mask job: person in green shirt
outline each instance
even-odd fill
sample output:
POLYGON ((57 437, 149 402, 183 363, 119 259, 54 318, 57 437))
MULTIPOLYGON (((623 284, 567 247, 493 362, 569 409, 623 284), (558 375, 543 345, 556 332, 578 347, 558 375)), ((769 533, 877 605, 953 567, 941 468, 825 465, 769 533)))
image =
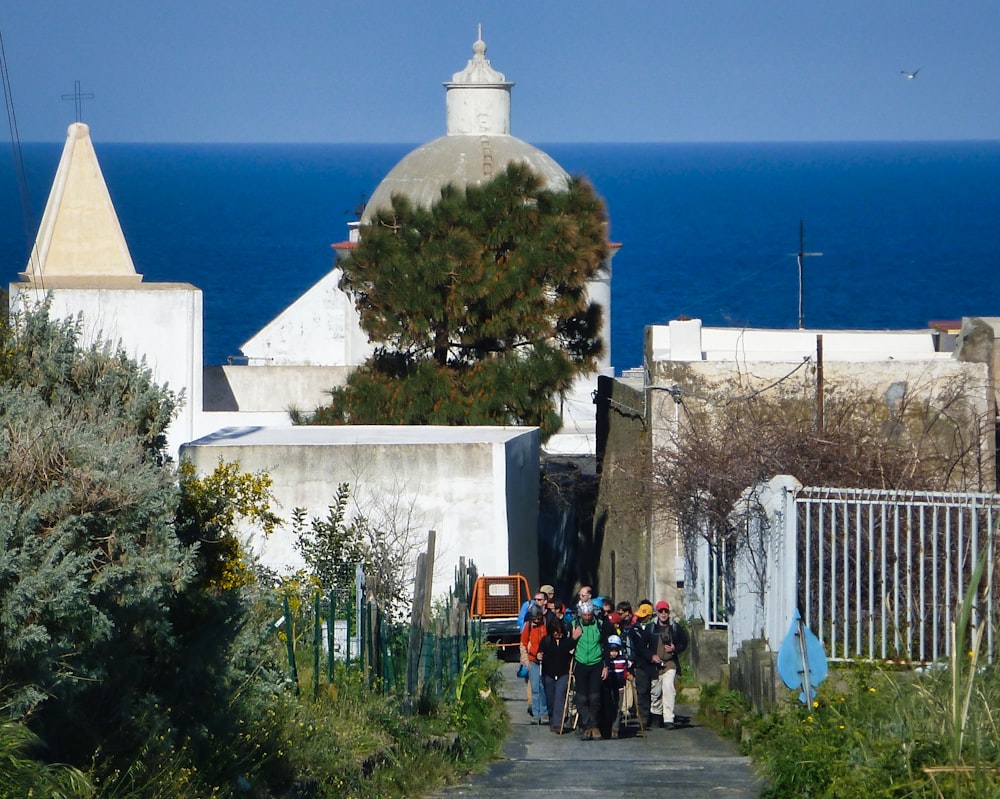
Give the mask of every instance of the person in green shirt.
POLYGON ((592 740, 599 735, 598 729, 603 682, 608 678, 611 661, 607 643, 609 632, 605 630, 606 624, 596 619, 593 605, 589 602, 581 602, 578 608, 578 617, 574 623, 572 634, 575 645, 574 676, 576 688, 576 704, 584 740, 592 740))

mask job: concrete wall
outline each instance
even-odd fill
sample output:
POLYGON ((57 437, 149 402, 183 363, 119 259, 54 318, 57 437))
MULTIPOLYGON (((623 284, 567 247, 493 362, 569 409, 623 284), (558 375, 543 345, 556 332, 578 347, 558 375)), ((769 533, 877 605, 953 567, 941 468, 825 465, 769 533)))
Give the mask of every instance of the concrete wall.
POLYGON ((246 529, 251 545, 266 564, 284 571, 302 566, 289 529, 292 509, 306 508, 310 517, 325 516, 340 483, 348 482, 352 490, 352 506, 373 520, 386 515, 416 531, 422 551, 429 528, 437 531, 434 591, 437 596, 453 584, 454 568, 461 556, 474 560, 481 574, 524 573, 532 586, 538 582, 537 535, 539 436, 538 428, 364 426, 312 427, 223 429, 183 447, 181 456, 191 460, 200 474, 210 473, 220 460, 237 461, 244 472, 266 471, 274 481, 273 492, 280 505, 275 511, 290 522, 266 541, 246 529))
POLYGON ((329 391, 333 388, 343 386, 354 367, 350 366, 280 366, 229 365, 225 366, 205 366, 204 371, 204 411, 280 412, 285 413, 292 408, 308 412, 330 401, 329 391))
POLYGON ((668 361, 779 361, 796 362, 816 353, 816 335, 823 335, 825 357, 832 361, 864 362, 889 359, 926 361, 935 358, 948 359, 951 354, 937 351, 938 334, 932 330, 869 331, 859 330, 794 330, 703 327, 700 319, 674 320, 667 324, 646 327, 646 364, 668 361))
MULTIPOLYGON (((202 405, 202 347, 203 339, 201 290, 185 283, 142 283, 128 288, 79 287, 50 289, 51 301, 50 315, 53 319, 74 318, 82 314, 82 344, 87 345, 99 339, 114 343, 120 342, 127 353, 137 360, 144 359, 156 382, 184 395, 180 412, 168 429, 168 451, 175 457, 181 442, 194 438, 202 405)), ((14 311, 43 301, 46 293, 27 284, 15 283, 10 286, 10 305, 14 311)))
POLYGON ((693 620, 689 627, 689 645, 687 656, 694 680, 700 683, 715 683, 723 681, 725 672, 729 669, 728 637, 726 629, 710 629, 700 620, 693 620))

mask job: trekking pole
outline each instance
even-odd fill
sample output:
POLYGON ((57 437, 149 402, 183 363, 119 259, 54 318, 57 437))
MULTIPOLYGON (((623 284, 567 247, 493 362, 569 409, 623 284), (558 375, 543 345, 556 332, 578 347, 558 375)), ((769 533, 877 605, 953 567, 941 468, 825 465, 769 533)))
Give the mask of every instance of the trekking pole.
POLYGON ((571 662, 568 677, 567 689, 561 718, 559 732, 561 736, 563 734, 566 718, 568 711, 570 693, 573 687, 573 679, 574 681, 573 671, 575 664, 575 658, 571 660, 571 662))
POLYGON ((642 719, 642 713, 638 705, 638 694, 634 684, 634 680, 628 680, 627 682, 631 694, 631 698, 634 703, 635 710, 640 729, 640 732, 645 741, 646 735, 642 719))

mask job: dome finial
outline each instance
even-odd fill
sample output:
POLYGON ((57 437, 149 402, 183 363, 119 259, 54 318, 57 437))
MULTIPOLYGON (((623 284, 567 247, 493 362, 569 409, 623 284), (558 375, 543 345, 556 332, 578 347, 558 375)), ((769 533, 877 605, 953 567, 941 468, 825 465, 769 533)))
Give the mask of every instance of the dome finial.
POLYGON ((477 40, 473 43, 474 61, 485 61, 485 55, 487 48, 485 43, 482 38, 482 26, 480 22, 478 26, 477 40))
POLYGON ((482 38, 482 24, 480 23, 477 30, 478 39, 473 43, 473 57, 468 61, 465 69, 454 74, 451 83, 444 85, 462 84, 466 85, 479 84, 505 84, 506 80, 503 74, 492 68, 490 63, 486 56, 487 47, 482 38))

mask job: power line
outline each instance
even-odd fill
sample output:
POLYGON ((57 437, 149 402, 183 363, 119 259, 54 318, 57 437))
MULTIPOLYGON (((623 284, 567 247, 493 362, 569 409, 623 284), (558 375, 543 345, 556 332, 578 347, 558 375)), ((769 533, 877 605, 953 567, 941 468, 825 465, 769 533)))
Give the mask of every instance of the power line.
POLYGON ((31 208, 30 192, 28 184, 14 106, 9 72, 3 39, 2 29, 0 29, 0 80, 2 84, 16 178, 22 214, 25 236, 29 254, 28 269, 29 274, 41 281, 41 275, 37 273, 33 265, 37 255, 33 242, 34 223, 31 208))

